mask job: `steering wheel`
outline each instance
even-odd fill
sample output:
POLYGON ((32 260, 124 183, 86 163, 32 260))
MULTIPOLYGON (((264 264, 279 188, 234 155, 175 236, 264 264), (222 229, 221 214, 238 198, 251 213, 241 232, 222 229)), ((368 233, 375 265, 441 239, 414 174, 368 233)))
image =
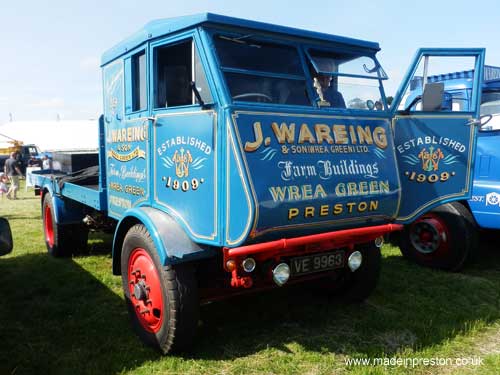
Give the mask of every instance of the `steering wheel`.
POLYGON ((234 100, 251 98, 252 97, 265 99, 266 102, 273 102, 273 99, 269 96, 263 93, 253 92, 249 92, 251 93, 246 93, 237 95, 233 97, 234 100))

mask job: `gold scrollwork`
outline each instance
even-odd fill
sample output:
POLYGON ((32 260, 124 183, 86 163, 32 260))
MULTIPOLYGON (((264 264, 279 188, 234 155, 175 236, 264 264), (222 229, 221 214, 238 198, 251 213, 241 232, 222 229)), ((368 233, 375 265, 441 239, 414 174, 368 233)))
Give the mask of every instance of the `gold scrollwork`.
POLYGON ((108 158, 113 158, 119 161, 123 162, 127 162, 137 158, 140 158, 145 159, 146 155, 145 151, 140 149, 139 147, 135 147, 137 148, 127 154, 120 154, 118 153, 114 150, 109 150, 108 153, 108 158))

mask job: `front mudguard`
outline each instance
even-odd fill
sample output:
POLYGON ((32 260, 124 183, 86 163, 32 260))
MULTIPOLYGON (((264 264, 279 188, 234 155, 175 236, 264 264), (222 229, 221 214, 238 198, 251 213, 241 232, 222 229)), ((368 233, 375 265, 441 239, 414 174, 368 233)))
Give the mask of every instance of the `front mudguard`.
POLYGON ((115 232, 112 251, 113 261, 113 274, 117 275, 121 275, 121 252, 124 239, 128 230, 135 224, 143 224, 148 231, 155 245, 162 265, 167 265, 181 263, 193 260, 211 257, 216 255, 215 249, 209 246, 197 244, 188 236, 180 224, 170 215, 162 211, 152 207, 135 207, 125 212, 124 216, 118 224, 115 232))

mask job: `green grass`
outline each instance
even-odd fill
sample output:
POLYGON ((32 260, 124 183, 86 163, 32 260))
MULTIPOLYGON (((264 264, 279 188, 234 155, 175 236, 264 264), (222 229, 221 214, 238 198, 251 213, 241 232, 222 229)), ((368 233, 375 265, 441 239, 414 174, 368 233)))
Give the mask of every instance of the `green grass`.
POLYGON ((459 275, 420 268, 403 260, 397 248, 384 245, 382 277, 374 294, 362 305, 344 306, 321 295, 313 295, 300 286, 247 296, 202 306, 198 339, 191 353, 186 355, 163 357, 142 345, 132 332, 122 295, 120 278, 111 275, 110 241, 94 235, 90 243, 90 255, 68 259, 55 259, 48 256, 43 242, 39 199, 30 192, 17 201, 0 200, 0 215, 9 218, 13 230, 15 245, 13 253, 0 259, 1 304, 0 309, 0 374, 297 374, 498 374, 500 367, 500 250, 493 249, 500 236, 489 236, 487 242, 481 245, 480 259, 459 275), (347 366, 345 360, 349 358, 460 358, 472 356, 481 357, 482 366, 419 366, 415 368, 400 366, 347 366))

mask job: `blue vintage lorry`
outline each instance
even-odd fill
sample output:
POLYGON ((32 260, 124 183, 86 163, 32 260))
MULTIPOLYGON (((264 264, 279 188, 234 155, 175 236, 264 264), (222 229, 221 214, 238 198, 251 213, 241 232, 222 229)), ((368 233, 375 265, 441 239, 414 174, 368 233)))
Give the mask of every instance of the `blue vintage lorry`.
MULTIPOLYGON (((485 66, 483 79, 480 112, 481 117, 485 119, 479 129, 473 179, 472 195, 471 199, 444 204, 426 213, 410 224, 406 226, 399 239, 399 245, 404 256, 422 265, 453 271, 459 271, 477 251, 479 228, 500 230, 500 67, 485 66)), ((471 105, 471 98, 473 71, 468 70, 429 76, 428 81, 443 84, 447 100, 445 105, 466 108, 471 105)), ((423 77, 415 77, 412 83, 414 89, 406 101, 410 102, 421 93, 419 82, 423 77)), ((417 101, 411 110, 416 111, 421 110, 417 101)))
POLYGON ((383 85, 387 77, 377 58, 378 43, 212 14, 200 15, 153 21, 105 53, 102 58, 104 112, 99 123, 99 164, 69 175, 47 170, 34 175, 41 202, 44 235, 49 254, 63 257, 85 247, 89 230, 106 230, 114 232, 112 251, 114 275, 121 275, 125 297, 134 328, 142 340, 165 353, 190 347, 196 333, 200 303, 244 292, 314 280, 325 290, 356 302, 366 299, 376 286, 380 269, 380 248, 385 234, 400 229, 428 210, 443 203, 470 197, 470 175, 473 165, 484 55, 484 49, 420 49, 389 109, 383 85), (435 65, 430 59, 465 59, 474 71, 470 106, 464 110, 440 109, 444 94, 431 85, 421 94, 427 111, 416 114, 398 108, 422 60, 428 68, 435 65), (424 157, 437 144, 444 159, 436 168, 405 164, 403 156, 424 157))

